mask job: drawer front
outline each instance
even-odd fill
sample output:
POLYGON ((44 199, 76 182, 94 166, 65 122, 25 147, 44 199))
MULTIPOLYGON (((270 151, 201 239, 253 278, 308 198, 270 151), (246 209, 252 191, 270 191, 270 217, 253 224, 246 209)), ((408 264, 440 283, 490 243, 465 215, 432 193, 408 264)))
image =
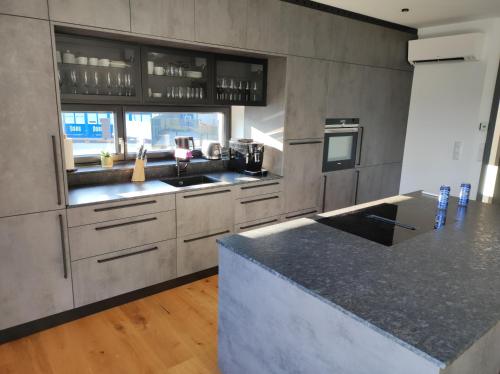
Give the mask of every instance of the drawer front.
POLYGON ((244 222, 252 221, 282 214, 283 200, 281 193, 272 193, 274 194, 261 195, 238 200, 236 201, 235 214, 235 223, 238 224, 244 222))
POLYGON ((232 227, 234 224, 234 196, 232 187, 210 189, 189 193, 184 193, 178 194, 176 198, 177 214, 177 232, 178 237, 205 232, 211 232, 221 227, 232 227))
POLYGON ((175 210, 175 194, 168 195, 154 196, 149 198, 137 199, 104 204, 99 204, 67 209, 68 221, 68 225, 71 227, 94 223, 103 222, 118 219, 133 217, 139 215, 149 214, 164 211, 175 210))
POLYGON ((217 247, 216 239, 229 234, 232 233, 232 229, 228 227, 205 233, 200 233, 183 237, 177 239, 177 266, 178 276, 181 276, 193 273, 213 267, 218 266, 218 245, 217 247))
POLYGON ((171 240, 133 248, 72 262, 73 285, 74 289, 75 307, 81 306, 128 292, 163 282, 176 277, 176 240, 171 240))
POLYGON ((264 182, 251 183, 236 187, 235 196, 237 198, 243 198, 260 195, 281 192, 282 190, 282 180, 272 180, 264 182))
POLYGON ((234 232, 237 233, 248 231, 268 226, 276 224, 282 222, 282 216, 276 216, 272 217, 269 217, 262 219, 254 221, 246 222, 238 224, 234 226, 234 232))
POLYGON ((287 213, 282 216, 282 220, 285 221, 302 218, 312 218, 316 216, 317 214, 321 214, 319 208, 314 207, 312 208, 294 212, 287 213))
POLYGON ((76 260, 89 257, 156 242, 176 238, 175 210, 170 211, 101 223, 69 228, 70 246, 71 256, 72 260, 76 260))

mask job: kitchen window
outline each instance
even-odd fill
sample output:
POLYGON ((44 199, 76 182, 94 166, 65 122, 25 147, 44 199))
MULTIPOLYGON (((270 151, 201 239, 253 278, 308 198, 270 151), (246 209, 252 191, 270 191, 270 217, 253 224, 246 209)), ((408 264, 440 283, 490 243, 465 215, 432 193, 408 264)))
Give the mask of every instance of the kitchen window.
POLYGON ((62 124, 65 135, 73 140, 75 162, 80 164, 85 163, 98 162, 101 151, 112 153, 115 160, 123 160, 134 159, 137 151, 143 144, 148 151, 148 158, 172 158, 175 145, 175 136, 193 136, 195 148, 201 148, 204 142, 215 141, 226 145, 229 132, 230 112, 228 107, 199 108, 195 107, 154 107, 134 106, 120 107, 77 105, 63 106, 62 117, 62 124))

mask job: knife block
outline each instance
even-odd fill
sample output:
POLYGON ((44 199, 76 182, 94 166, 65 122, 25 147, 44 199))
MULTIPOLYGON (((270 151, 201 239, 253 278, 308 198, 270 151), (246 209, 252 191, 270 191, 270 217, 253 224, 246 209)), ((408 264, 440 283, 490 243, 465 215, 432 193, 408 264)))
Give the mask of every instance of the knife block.
POLYGON ((135 162, 132 178, 132 182, 144 182, 145 180, 145 167, 144 169, 145 164, 145 160, 136 159, 135 162))

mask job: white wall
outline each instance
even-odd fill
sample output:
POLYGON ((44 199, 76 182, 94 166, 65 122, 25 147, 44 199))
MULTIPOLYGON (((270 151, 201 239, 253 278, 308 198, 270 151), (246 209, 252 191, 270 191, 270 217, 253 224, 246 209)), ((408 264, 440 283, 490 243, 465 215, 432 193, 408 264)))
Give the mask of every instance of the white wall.
POLYGON ((460 182, 468 182, 472 184, 472 196, 476 195, 480 176, 482 156, 486 131, 479 131, 479 123, 489 121, 491 105, 500 56, 500 18, 423 28, 419 30, 419 38, 448 35, 479 31, 485 33, 485 46, 482 59, 478 62, 456 62, 433 64, 422 64, 415 67, 403 164, 400 192, 404 193, 421 189, 432 192, 438 192, 440 184, 449 184, 452 188, 452 194, 458 194, 460 182), (463 147, 459 160, 453 160, 453 148, 456 141, 463 142, 463 147))

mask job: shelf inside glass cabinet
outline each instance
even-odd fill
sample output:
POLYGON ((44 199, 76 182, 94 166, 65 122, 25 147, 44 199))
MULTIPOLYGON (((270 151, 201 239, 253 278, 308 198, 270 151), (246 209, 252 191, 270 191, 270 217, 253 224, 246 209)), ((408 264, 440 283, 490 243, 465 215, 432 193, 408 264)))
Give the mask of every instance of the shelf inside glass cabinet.
POLYGON ((208 58, 189 52, 182 53, 178 51, 170 50, 163 50, 161 51, 147 51, 145 65, 145 95, 148 101, 155 102, 182 103, 203 103, 207 101, 208 97, 208 58))

